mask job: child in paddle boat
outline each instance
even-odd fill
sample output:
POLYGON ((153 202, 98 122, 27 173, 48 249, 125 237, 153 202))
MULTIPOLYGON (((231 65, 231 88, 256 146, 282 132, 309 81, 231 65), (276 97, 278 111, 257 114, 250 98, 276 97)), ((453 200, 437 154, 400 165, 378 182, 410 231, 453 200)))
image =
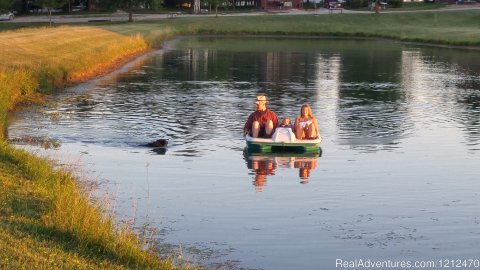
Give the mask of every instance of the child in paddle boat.
POLYGON ((294 126, 295 134, 297 139, 304 140, 308 140, 317 139, 319 136, 318 123, 316 118, 312 114, 311 108, 309 104, 305 104, 301 107, 300 116, 296 118, 294 126))
POLYGON ((293 129, 293 126, 291 124, 291 120, 287 117, 283 119, 281 124, 280 127, 291 128, 293 129))

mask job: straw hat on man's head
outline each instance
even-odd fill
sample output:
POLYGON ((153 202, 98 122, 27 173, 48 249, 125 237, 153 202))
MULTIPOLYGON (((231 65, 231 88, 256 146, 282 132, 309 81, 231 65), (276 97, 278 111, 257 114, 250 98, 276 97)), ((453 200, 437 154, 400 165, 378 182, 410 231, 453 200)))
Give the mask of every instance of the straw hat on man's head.
POLYGON ((267 100, 265 96, 257 96, 256 101, 255 103, 258 104, 264 102, 262 103, 267 103, 267 100))

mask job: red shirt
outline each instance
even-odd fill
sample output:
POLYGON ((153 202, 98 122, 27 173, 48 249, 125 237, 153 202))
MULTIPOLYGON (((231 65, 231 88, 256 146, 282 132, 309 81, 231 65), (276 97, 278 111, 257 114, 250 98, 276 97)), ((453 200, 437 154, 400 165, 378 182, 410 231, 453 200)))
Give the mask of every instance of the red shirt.
POLYGON ((244 132, 246 132, 250 130, 254 121, 258 121, 261 127, 265 127, 265 126, 268 121, 268 120, 272 120, 275 129, 278 125, 278 120, 277 116, 274 112, 267 109, 263 111, 258 111, 258 110, 250 114, 244 126, 244 132))

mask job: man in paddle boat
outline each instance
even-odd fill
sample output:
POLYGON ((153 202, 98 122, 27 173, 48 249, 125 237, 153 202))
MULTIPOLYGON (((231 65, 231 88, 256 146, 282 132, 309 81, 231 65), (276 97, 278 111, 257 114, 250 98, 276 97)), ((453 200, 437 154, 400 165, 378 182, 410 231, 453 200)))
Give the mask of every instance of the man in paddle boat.
POLYGON ((251 137, 256 138, 262 137, 265 138, 270 138, 278 125, 278 119, 276 114, 272 111, 267 108, 267 100, 265 96, 257 96, 256 103, 256 111, 250 114, 244 126, 243 133, 244 137, 249 133, 251 137))

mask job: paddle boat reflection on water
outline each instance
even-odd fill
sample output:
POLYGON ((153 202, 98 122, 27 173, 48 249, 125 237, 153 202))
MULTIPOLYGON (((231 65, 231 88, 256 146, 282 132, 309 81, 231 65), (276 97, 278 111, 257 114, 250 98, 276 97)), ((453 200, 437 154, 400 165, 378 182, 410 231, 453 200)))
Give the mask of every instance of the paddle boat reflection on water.
POLYGON ((301 140, 297 139, 294 133, 290 127, 278 127, 275 131, 271 138, 255 138, 247 134, 245 138, 248 149, 252 152, 320 152, 320 144, 322 140, 321 136, 315 139, 301 140))
POLYGON ((275 175, 276 170, 280 168, 291 169, 298 169, 298 174, 301 184, 305 184, 309 183, 311 171, 316 169, 318 159, 323 154, 319 147, 318 151, 306 152, 252 152, 247 146, 244 150, 244 157, 247 166, 251 171, 254 177, 252 182, 257 191, 262 191, 267 182, 267 177, 275 175))

